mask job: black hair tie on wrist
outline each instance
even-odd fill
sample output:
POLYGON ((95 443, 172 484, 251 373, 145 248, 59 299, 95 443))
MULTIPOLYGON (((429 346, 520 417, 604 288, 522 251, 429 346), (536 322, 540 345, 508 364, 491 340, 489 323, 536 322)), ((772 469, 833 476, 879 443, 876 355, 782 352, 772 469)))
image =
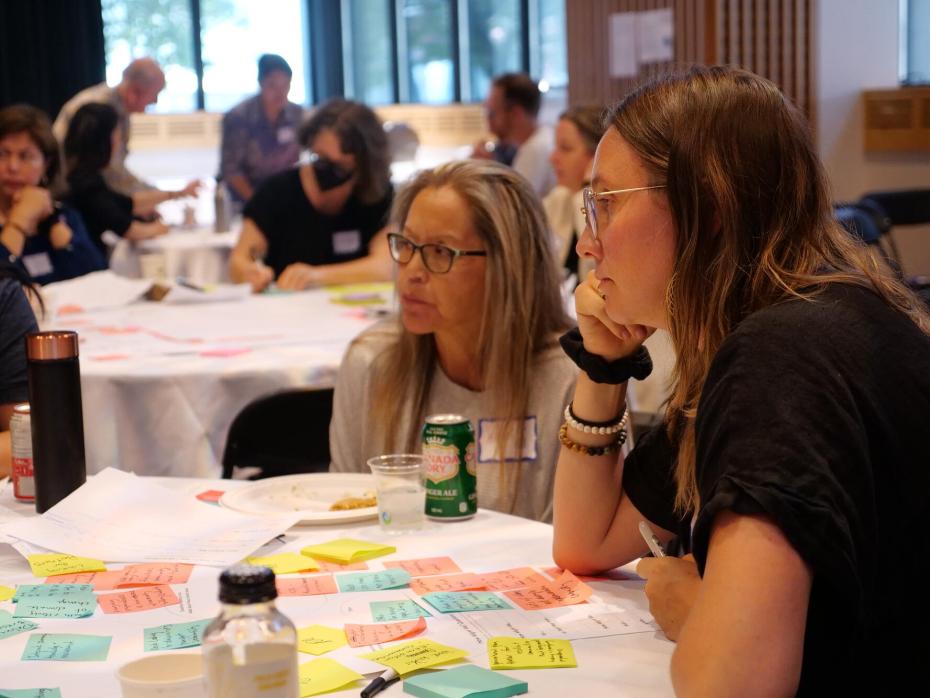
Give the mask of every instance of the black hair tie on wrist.
POLYGON ((560 337, 559 342, 568 357, 596 383, 607 384, 622 384, 631 378, 642 380, 651 374, 653 365, 648 351, 645 346, 641 346, 632 355, 611 361, 607 361, 602 357, 587 351, 584 347, 583 341, 579 328, 575 327, 560 337))

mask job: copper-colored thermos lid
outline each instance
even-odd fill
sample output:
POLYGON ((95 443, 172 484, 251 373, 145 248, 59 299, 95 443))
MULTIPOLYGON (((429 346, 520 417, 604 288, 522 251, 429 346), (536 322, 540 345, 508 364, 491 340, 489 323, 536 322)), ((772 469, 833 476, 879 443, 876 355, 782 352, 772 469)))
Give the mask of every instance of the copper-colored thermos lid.
POLYGON ((74 358, 78 356, 78 334, 73 331, 45 331, 29 333, 26 338, 27 359, 41 361, 74 358))

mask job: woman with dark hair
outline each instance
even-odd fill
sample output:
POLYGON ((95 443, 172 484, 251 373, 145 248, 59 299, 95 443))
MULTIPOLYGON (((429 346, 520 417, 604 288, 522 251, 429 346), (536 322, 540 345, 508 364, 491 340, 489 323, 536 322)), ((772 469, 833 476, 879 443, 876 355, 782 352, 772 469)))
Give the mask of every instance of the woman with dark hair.
POLYGON ((179 191, 145 190, 136 192, 130 197, 112 190, 106 183, 102 173, 120 147, 122 137, 116 111, 111 105, 100 103, 88 103, 81 107, 71 119, 64 143, 67 181, 69 190, 68 201, 83 214, 92 239, 103 253, 106 249, 101 237, 107 230, 131 240, 141 240, 165 234, 169 229, 158 217, 155 206, 166 201, 195 195, 200 183, 195 180, 179 191))
POLYGON ((14 105, 0 110, 0 252, 2 258, 26 271, 33 281, 42 284, 73 278, 106 267, 105 261, 90 240, 81 216, 73 209, 53 200, 46 185, 56 177, 59 161, 59 147, 53 136, 48 118, 40 109, 27 105, 14 105))
POLYGON ((363 104, 342 100, 332 100, 319 108, 301 128, 300 141, 310 152, 310 163, 269 177, 258 189, 243 211, 243 229, 230 259, 230 276, 234 281, 250 283, 257 293, 274 281, 281 289, 296 290, 327 284, 390 279, 391 263, 384 230, 393 197, 387 139, 381 123, 372 110, 363 104))
POLYGON ((930 484, 925 423, 930 410, 930 318, 919 299, 834 221, 828 187, 804 117, 768 80, 734 68, 698 68, 645 85, 615 106, 596 154, 591 187, 584 192, 588 221, 577 250, 597 263, 575 295, 579 326, 562 339, 568 353, 582 369, 561 434, 563 447, 556 474, 554 559, 559 565, 583 574, 613 568, 649 552, 638 525, 649 521, 661 542, 677 535, 692 548, 694 559, 645 558, 639 566, 654 617, 677 645, 670 668, 677 693, 690 696, 909 695, 927 678, 927 639, 930 484), (627 382, 650 371, 640 345, 653 328, 668 329, 676 350, 676 368, 663 425, 642 437, 627 458, 617 457, 617 435, 586 431, 591 424, 616 425, 624 409, 627 382))

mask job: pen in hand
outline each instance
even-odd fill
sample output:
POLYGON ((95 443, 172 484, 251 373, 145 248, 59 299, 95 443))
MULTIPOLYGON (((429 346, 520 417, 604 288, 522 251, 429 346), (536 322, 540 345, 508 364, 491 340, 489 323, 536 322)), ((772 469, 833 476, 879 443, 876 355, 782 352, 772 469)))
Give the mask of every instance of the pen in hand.
POLYGON ((390 684, 400 678, 396 671, 392 669, 389 669, 380 676, 371 681, 361 692, 361 698, 369 698, 384 689, 390 684))
POLYGON ((666 555, 659 540, 648 524, 644 521, 640 521, 638 526, 641 534, 655 558, 660 558, 665 557, 666 555))

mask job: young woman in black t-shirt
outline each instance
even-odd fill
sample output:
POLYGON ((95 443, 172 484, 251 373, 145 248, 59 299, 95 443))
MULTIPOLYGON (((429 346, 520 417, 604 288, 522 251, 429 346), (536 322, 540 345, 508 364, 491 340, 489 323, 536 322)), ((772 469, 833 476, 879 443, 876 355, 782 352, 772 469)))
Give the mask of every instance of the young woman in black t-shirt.
POLYGON ((582 369, 563 431, 554 502, 554 558, 559 565, 583 574, 616 567, 648 552, 637 525, 646 519, 664 542, 677 534, 691 541, 695 559, 649 558, 639 564, 653 614, 670 638, 679 642, 672 660, 672 681, 681 695, 719 696, 864 694, 877 687, 894 696, 902 683, 926 676, 928 597, 924 588, 930 555, 925 519, 930 503, 924 420, 930 412, 930 319, 916 297, 834 222, 826 184, 803 117, 771 83, 743 70, 699 68, 645 85, 614 107, 594 162, 592 186, 585 194, 587 225, 577 250, 597 265, 575 294, 579 326, 562 343, 582 369), (654 327, 670 331, 678 359, 664 424, 640 440, 626 461, 617 457, 627 379, 649 373, 648 357, 639 348, 654 327))

